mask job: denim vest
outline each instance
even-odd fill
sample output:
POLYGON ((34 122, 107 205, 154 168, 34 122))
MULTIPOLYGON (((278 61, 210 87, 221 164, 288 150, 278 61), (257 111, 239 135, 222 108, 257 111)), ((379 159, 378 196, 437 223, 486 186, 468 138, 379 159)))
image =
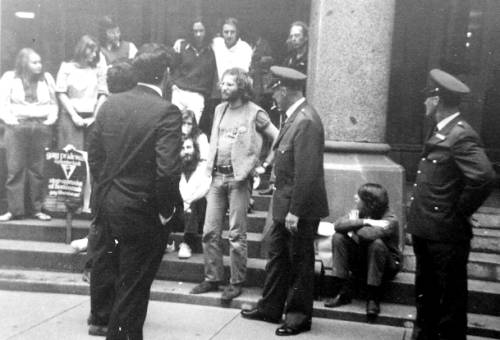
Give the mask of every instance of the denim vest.
MULTIPOLYGON (((246 119, 239 128, 235 141, 232 146, 231 155, 231 161, 234 173, 234 178, 239 181, 247 178, 255 167, 259 165, 259 157, 263 142, 263 138, 256 128, 256 121, 257 113, 264 110, 257 105, 251 102, 245 104, 246 115, 246 119)), ((219 136, 219 126, 224 114, 228 114, 225 110, 229 110, 227 102, 223 102, 217 106, 215 110, 210 143, 209 153, 207 163, 207 171, 212 174, 216 155, 219 136)))

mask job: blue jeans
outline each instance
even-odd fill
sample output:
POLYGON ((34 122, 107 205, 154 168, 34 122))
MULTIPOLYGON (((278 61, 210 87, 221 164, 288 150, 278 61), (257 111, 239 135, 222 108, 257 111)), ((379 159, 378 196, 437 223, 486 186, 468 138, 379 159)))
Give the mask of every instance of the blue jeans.
POLYGON ((203 247, 205 266, 205 280, 214 282, 221 281, 223 277, 223 260, 221 238, 225 214, 229 205, 229 246, 231 275, 230 284, 239 284, 244 282, 246 278, 247 262, 247 211, 250 197, 249 184, 248 179, 241 181, 235 181, 233 175, 223 175, 215 172, 210 189, 207 195, 207 205, 205 221, 203 229, 203 247))
POLYGON ((15 216, 20 216, 26 214, 28 209, 25 206, 25 193, 27 193, 32 213, 37 213, 41 211, 46 187, 46 182, 43 174, 45 154, 45 148, 50 146, 52 128, 43 124, 43 119, 27 119, 25 120, 20 120, 18 125, 10 126, 6 126, 5 133, 6 156, 7 162, 7 175, 6 188, 8 204, 8 211, 15 216))

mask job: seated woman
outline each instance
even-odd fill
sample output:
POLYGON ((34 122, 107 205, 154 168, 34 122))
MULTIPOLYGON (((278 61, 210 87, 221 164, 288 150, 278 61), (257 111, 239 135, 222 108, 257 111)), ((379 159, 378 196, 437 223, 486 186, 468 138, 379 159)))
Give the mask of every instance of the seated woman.
POLYGON ((399 225, 395 215, 389 211, 389 203, 387 191, 381 185, 373 183, 366 183, 360 187, 355 197, 356 209, 352 210, 349 215, 341 218, 335 222, 335 233, 332 239, 332 249, 333 261, 332 268, 335 292, 334 298, 328 299, 325 303, 325 307, 335 307, 351 303, 351 288, 350 272, 366 275, 367 291, 367 301, 366 310, 368 318, 375 318, 380 312, 380 299, 381 293, 380 289, 383 279, 392 279, 401 268, 402 255, 399 249, 399 225))
POLYGON ((28 210, 24 203, 29 200, 32 215, 37 219, 45 221, 50 220, 50 216, 41 211, 44 197, 44 183, 43 171, 45 148, 50 146, 52 135, 52 126, 58 118, 58 109, 55 92, 55 83, 51 75, 43 71, 40 55, 30 48, 22 48, 17 56, 14 70, 6 72, 0 80, 0 118, 5 125, 5 140, 7 164, 7 177, 6 186, 8 209, 4 214, 0 215, 0 222, 7 221, 25 216, 28 210))

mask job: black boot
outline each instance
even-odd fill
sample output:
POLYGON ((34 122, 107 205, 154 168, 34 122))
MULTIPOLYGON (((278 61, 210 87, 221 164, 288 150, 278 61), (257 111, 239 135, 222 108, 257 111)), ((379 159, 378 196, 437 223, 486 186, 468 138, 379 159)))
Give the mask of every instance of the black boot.
POLYGON ((367 297, 366 312, 367 318, 369 322, 373 322, 378 316, 380 312, 380 288, 381 287, 368 285, 367 288, 367 297))
POLYGON ((331 308, 337 307, 351 303, 352 298, 350 289, 347 280, 334 277, 334 293, 335 291, 334 297, 326 300, 324 304, 325 307, 333 307, 331 308))

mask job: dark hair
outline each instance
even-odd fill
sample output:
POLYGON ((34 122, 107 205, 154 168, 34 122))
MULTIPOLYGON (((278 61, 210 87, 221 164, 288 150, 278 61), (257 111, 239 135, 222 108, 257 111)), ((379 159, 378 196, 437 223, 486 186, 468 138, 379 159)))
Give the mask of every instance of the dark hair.
POLYGON ((363 212, 362 217, 370 217, 374 219, 381 219, 388 209, 389 201, 387 192, 385 188, 378 184, 374 183, 366 183, 361 186, 358 190, 358 195, 364 205, 366 210, 363 212))
POLYGON ((190 140, 192 141, 194 150, 193 157, 192 161, 189 163, 189 167, 188 168, 184 168, 185 164, 183 162, 183 167, 182 171, 186 174, 187 172, 189 175, 195 171, 200 161, 200 152, 199 145, 196 139, 195 139, 191 137, 182 137, 182 143, 183 145, 185 141, 190 140))
POLYGON ((106 46, 105 45, 107 41, 107 33, 106 35, 107 30, 115 28, 120 26, 113 20, 113 19, 111 15, 106 15, 99 20, 98 27, 98 35, 99 41, 102 46, 106 46))
POLYGON ((242 101, 245 103, 251 100, 253 96, 253 81, 247 72, 240 68, 234 67, 236 68, 231 68, 225 71, 222 76, 221 80, 227 75, 234 76, 237 86, 238 92, 242 101))
POLYGON ((182 111, 182 122, 189 120, 192 124, 192 128, 191 133, 190 135, 186 136, 186 138, 192 138, 196 140, 197 140, 199 136, 202 132, 199 127, 197 121, 196 123, 196 118, 194 112, 191 110, 187 109, 182 111))
POLYGON ((162 80, 168 67, 170 67, 172 63, 172 56, 164 45, 155 43, 149 43, 142 45, 132 63, 134 71, 135 72, 137 81, 152 84, 159 84, 162 80))
POLYGON ((107 81, 108 89, 110 93, 117 93, 126 91, 134 87, 137 83, 131 62, 127 59, 120 59, 113 62, 107 71, 107 81))
POLYGON ((438 95, 443 106, 449 108, 453 108, 458 107, 461 102, 461 95, 456 93, 453 93, 444 89, 440 88, 438 95))
POLYGON ((207 25, 205 21, 202 17, 196 17, 191 23, 189 30, 190 33, 187 40, 192 43, 193 43, 194 40, 193 27, 195 23, 201 23, 205 29, 205 35, 203 43, 205 45, 209 45, 212 40, 212 34, 207 25))
POLYGON ((88 48, 92 48, 96 50, 96 57, 88 65, 95 68, 100 59, 100 49, 98 44, 95 38, 89 35, 85 35, 80 38, 75 47, 74 52, 73 61, 74 61, 82 65, 86 58, 86 51, 88 48))
POLYGON ((290 26, 290 30, 291 28, 291 27, 296 26, 301 27, 302 31, 303 34, 305 38, 308 38, 308 26, 305 22, 301 21, 294 21, 290 26))

